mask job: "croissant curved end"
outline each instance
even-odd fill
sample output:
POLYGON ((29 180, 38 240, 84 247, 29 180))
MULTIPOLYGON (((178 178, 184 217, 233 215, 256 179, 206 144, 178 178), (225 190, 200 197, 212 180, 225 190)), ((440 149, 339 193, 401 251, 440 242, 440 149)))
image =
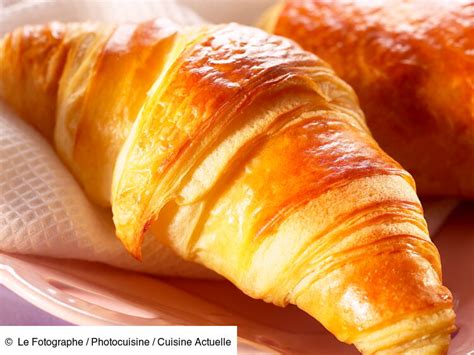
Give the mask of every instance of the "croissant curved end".
POLYGON ((387 327, 373 332, 356 340, 355 344, 359 350, 365 354, 381 354, 385 355, 402 353, 404 354, 417 355, 446 354, 450 343, 451 333, 455 331, 454 318, 454 312, 450 309, 442 309, 434 313, 431 313, 410 319, 406 319, 387 327), (417 337, 413 337, 414 332, 416 335, 416 329, 422 329, 424 332, 417 337), (388 346, 389 342, 393 345, 388 346))

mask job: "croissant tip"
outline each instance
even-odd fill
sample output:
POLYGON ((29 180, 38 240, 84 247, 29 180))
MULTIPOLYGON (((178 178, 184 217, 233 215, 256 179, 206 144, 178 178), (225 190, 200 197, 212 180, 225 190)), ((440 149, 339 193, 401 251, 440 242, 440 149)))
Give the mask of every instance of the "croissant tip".
POLYGON ((142 262, 143 260, 141 249, 140 247, 139 249, 138 249, 134 251, 129 251, 134 258, 138 261, 142 262))
POLYGON ((400 321, 385 328, 383 327, 368 335, 367 339, 360 339, 355 344, 360 351, 365 354, 408 354, 412 355, 419 354, 446 354, 448 350, 451 338, 456 329, 454 312, 449 308, 430 313, 412 318, 407 318, 400 321), (417 337, 411 337, 414 333, 418 335, 417 337))
POLYGON ((129 254, 138 261, 142 262, 143 260, 142 252, 141 248, 143 239, 143 235, 142 235, 137 238, 129 238, 125 236, 117 231, 116 236, 120 241, 129 254))
POLYGON ((141 243, 138 243, 134 245, 128 245, 124 244, 124 245, 126 249, 132 257, 138 261, 142 262, 143 260, 143 258, 141 248, 141 243))

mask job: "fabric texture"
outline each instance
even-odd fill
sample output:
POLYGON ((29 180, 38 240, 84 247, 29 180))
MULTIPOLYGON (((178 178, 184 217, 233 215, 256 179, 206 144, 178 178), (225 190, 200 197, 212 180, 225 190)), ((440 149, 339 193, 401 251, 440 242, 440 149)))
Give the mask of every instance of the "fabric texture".
MULTIPOLYGON (((137 261, 127 253, 115 235, 110 211, 100 209, 87 200, 79 185, 63 164, 47 141, 37 132, 18 118, 0 101, 0 251, 6 252, 95 261, 126 269, 159 275, 214 278, 218 276, 201 266, 184 261, 150 235, 146 235, 142 262, 137 261)), ((165 17, 184 25, 192 25, 205 22, 191 11, 171 1, 159 2, 84 2, 80 1, 36 3, 22 0, 3 9, 0 22, 0 35, 24 24, 42 23, 54 20, 70 21, 99 20, 114 22, 137 21, 155 17, 165 17)))

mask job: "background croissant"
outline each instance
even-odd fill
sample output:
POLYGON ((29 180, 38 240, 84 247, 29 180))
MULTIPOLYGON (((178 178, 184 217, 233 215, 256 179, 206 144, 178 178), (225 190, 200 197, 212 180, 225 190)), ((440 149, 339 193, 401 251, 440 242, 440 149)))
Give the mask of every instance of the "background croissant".
POLYGON ((383 149, 403 165, 415 178, 419 193, 426 195, 450 195, 474 199, 474 60, 473 53, 474 43, 473 2, 467 0, 433 1, 411 0, 367 1, 359 0, 284 0, 269 10, 262 20, 262 26, 271 32, 293 39, 306 49, 315 53, 330 64, 338 75, 352 86, 357 93, 369 127, 375 138, 383 149))
POLYGON ((337 77, 325 63, 288 40, 236 24, 180 29, 168 22, 152 21, 137 25, 63 24, 21 28, 3 38, 0 44, 0 96, 50 140, 92 200, 105 206, 111 203, 118 237, 132 254, 139 258, 143 232, 150 227, 157 237, 184 258, 199 262, 226 277, 248 295, 282 306, 291 302, 313 316, 342 341, 355 344, 362 352, 407 352, 438 353, 446 351, 454 324, 451 293, 442 285, 439 254, 431 242, 411 176, 380 149, 370 135, 352 89, 337 77))

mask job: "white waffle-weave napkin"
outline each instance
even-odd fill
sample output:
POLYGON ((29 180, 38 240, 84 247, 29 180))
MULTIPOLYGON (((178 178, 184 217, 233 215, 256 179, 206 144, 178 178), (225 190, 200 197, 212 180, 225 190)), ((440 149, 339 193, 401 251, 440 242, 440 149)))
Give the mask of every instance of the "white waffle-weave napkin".
MULTIPOLYGON (((87 200, 79 185, 58 158, 53 149, 37 132, 22 121, 0 101, 0 251, 6 252, 96 261, 123 268, 161 275, 193 277, 216 277, 213 273, 196 264, 185 262, 151 236, 146 237, 143 249, 144 262, 138 262, 129 255, 115 236, 110 211, 99 209, 87 200)), ((166 17, 186 26, 205 22, 190 10, 169 0, 161 2, 119 1, 110 2, 86 1, 36 2, 24 1, 15 2, 0 11, 0 35, 24 24, 44 23, 52 20, 69 21, 102 21, 114 23, 140 21, 156 17, 166 17)))

